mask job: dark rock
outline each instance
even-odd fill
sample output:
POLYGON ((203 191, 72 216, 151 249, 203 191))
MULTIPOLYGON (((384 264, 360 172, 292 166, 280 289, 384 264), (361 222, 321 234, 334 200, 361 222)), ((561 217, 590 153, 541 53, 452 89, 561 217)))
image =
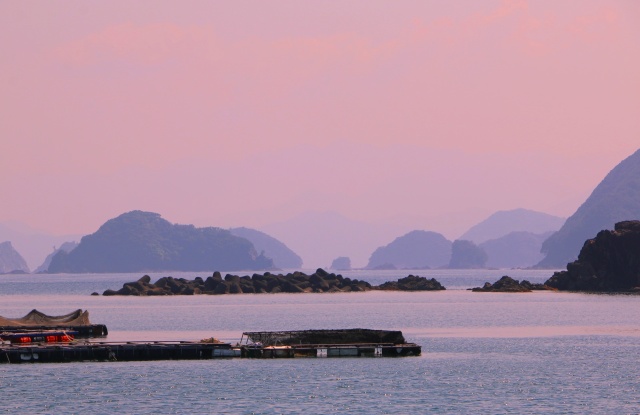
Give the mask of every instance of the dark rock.
POLYGON ((99 296, 99 293, 95 292, 93 292, 92 291, 91 296, 99 296))
POLYGON ((618 292, 626 292, 633 291, 640 286, 640 221, 624 221, 615 224, 615 230, 601 230, 594 239, 590 239, 585 242, 576 261, 567 264, 567 270, 555 273, 545 284, 563 291, 618 292))
POLYGON ((232 282, 230 283, 229 292, 231 294, 242 294, 243 292, 241 285, 240 286, 239 282, 232 282))
POLYGON ((226 294, 230 293, 230 287, 229 283, 225 282, 221 282, 215 287, 214 292, 216 294, 226 294))
POLYGON ((327 277, 329 274, 329 273, 321 268, 318 268, 315 273, 317 275, 323 278, 327 277))
POLYGON ((213 277, 208 277, 205 281, 204 283, 204 287, 206 291, 213 291, 218 284, 222 282, 221 280, 218 280, 213 277))
POLYGON ((422 277, 411 275, 396 281, 385 282, 379 286, 374 288, 379 290, 398 291, 428 291, 445 290, 445 287, 441 285, 435 278, 429 279, 422 277))
POLYGON ((478 292, 530 292, 533 290, 552 290, 552 288, 543 284, 533 284, 526 280, 520 282, 508 276, 503 276, 493 284, 486 282, 483 287, 472 288, 471 291, 478 292))

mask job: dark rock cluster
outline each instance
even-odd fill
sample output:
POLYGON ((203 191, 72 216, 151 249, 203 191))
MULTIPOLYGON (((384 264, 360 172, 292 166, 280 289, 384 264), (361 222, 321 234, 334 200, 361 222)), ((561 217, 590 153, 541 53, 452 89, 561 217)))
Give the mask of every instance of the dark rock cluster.
POLYGON ((605 292, 617 292, 640 291, 640 221, 624 221, 615 224, 615 230, 601 230, 594 239, 590 239, 585 242, 579 255, 578 260, 567 264, 567 270, 556 273, 544 283, 559 290, 576 291, 605 292))
POLYGON ((163 277, 151 284, 151 278, 147 275, 134 282, 125 283, 119 291, 109 290, 104 291, 103 296, 124 295, 143 296, 166 295, 223 294, 260 293, 309 293, 360 292, 372 290, 417 291, 445 290, 437 280, 411 275, 396 281, 386 282, 378 286, 373 286, 365 281, 344 277, 339 274, 329 273, 322 269, 317 269, 315 273, 308 275, 302 272, 298 271, 284 275, 267 272, 250 276, 241 276, 228 274, 223 278, 220 273, 216 272, 205 280, 199 277, 189 280, 183 278, 163 277))
POLYGON ((471 291, 478 292, 530 292, 534 290, 551 290, 554 289, 544 284, 533 284, 526 280, 520 282, 508 276, 503 276, 493 284, 486 282, 483 287, 472 288, 471 291))
POLYGON ((374 288, 378 290, 401 291, 426 291, 445 290, 446 288, 434 278, 430 279, 412 275, 393 281, 386 282, 374 288))
POLYGON ((199 277, 189 280, 183 278, 163 277, 154 283, 150 282, 150 278, 147 274, 135 282, 125 283, 119 291, 107 290, 102 295, 134 295, 138 296, 153 295, 179 295, 212 294, 272 293, 291 293, 356 292, 367 291, 372 288, 368 282, 347 278, 319 269, 313 274, 309 275, 298 271, 284 275, 267 272, 250 276, 241 276, 228 274, 223 278, 220 273, 216 272, 205 280, 199 277))

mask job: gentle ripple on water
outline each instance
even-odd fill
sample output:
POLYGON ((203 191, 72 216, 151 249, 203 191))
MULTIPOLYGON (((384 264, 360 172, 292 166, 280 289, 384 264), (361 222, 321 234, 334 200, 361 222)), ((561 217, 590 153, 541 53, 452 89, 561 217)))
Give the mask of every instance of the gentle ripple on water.
MULTIPOLYGON (((362 327, 402 329, 406 337, 423 345, 423 356, 394 359, 368 358, 181 361, 0 365, 0 386, 5 413, 227 413, 231 414, 328 413, 365 414, 374 413, 547 414, 631 414, 640 412, 640 325, 637 321, 640 296, 564 294, 542 292, 523 294, 472 293, 461 289, 430 293, 275 294, 266 295, 169 297, 94 297, 87 295, 95 287, 117 288, 124 282, 136 279, 134 275, 74 276, 0 277, 0 316, 18 317, 35 307, 53 315, 79 308, 89 309, 94 322, 106 323, 111 331, 109 340, 196 339, 213 335, 235 342, 244 330, 362 327)), ((484 271, 474 271, 459 277, 468 282, 483 279, 484 271)), ((390 279, 387 270, 370 278, 390 279)))

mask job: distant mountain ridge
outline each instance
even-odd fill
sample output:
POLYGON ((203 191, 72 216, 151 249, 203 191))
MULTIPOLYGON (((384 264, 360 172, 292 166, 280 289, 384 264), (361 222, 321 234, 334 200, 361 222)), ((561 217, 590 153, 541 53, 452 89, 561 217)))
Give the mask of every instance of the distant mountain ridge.
POLYGON ((20 254, 25 260, 30 269, 34 269, 41 265, 45 259, 52 251, 52 246, 59 246, 65 242, 70 241, 79 241, 82 235, 57 235, 49 234, 44 231, 33 229, 24 224, 16 222, 2 222, 0 225, 0 241, 11 241, 12 245, 20 254))
POLYGON ((553 232, 548 232, 541 234, 536 234, 529 232, 519 231, 515 231, 499 238, 486 241, 478 245, 487 253, 488 257, 486 264, 487 268, 528 268, 539 262, 544 257, 540 250, 543 243, 553 232))
POLYGON ((560 229, 566 219, 545 213, 521 208, 517 209, 496 212, 481 222, 475 225, 458 238, 459 239, 472 241, 477 244, 490 240, 499 238, 516 231, 540 234, 560 229))
POLYGON ((8 273, 16 271, 28 273, 29 269, 26 262, 22 256, 14 249, 10 241, 0 243, 0 273, 8 273))
POLYGON ((367 265, 367 269, 432 268, 529 268, 536 264, 542 257, 540 250, 543 242, 552 232, 535 233, 519 229, 557 229, 565 219, 543 213, 524 209, 515 209, 508 211, 500 211, 493 214, 483 221, 471 228, 464 234, 482 242, 478 243, 462 237, 452 242, 439 233, 421 230, 415 230, 395 239, 387 245, 379 247, 373 252, 367 265))
POLYGON ((542 245, 542 251, 545 256, 535 267, 541 268, 559 268, 564 267, 570 262, 576 259, 584 243, 602 230, 614 228, 615 223, 630 220, 640 219, 640 149, 622 161, 609 172, 604 179, 600 182, 587 199, 556 233, 550 236, 542 245))
POLYGON ((66 242, 62 244, 59 248, 54 248, 54 251, 46 257, 43 263, 39 267, 34 270, 34 273, 43 273, 47 272, 53 258, 59 251, 70 252, 78 246, 77 242, 71 241, 73 242, 66 242))
POLYGON ((387 245, 377 248, 371 255, 366 268, 370 269, 383 268, 392 266, 396 268, 418 269, 423 268, 436 268, 444 266, 448 263, 451 256, 451 250, 452 242, 448 240, 442 235, 435 232, 420 230, 415 230, 395 239, 387 245))
POLYGON ((171 224, 156 213, 137 211, 132 211, 121 215, 104 223, 95 233, 83 237, 77 247, 70 252, 59 251, 52 259, 48 272, 52 273, 69 272, 67 273, 166 271, 261 270, 273 268, 273 261, 257 253, 251 242, 246 239, 232 235, 230 231, 217 228, 197 228, 192 225, 171 224))
POLYGON ((365 265, 373 250, 400 234, 405 233, 411 229, 406 226, 377 223, 370 223, 351 219, 337 212, 319 212, 315 211, 303 213, 285 221, 262 226, 260 230, 276 238, 284 243, 295 252, 303 258, 305 268, 327 267, 338 256, 349 256, 353 267, 358 268, 365 265))
POLYGON ((302 258, 280 241, 265 233, 254 229, 243 227, 229 229, 232 235, 244 238, 250 241, 254 246, 258 253, 264 252, 265 256, 272 259, 275 267, 286 269, 298 269, 302 267, 302 258))

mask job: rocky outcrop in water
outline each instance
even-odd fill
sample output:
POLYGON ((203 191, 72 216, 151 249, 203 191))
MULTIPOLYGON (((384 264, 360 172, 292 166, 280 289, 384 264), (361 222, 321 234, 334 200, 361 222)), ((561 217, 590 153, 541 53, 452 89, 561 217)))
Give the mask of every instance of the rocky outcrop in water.
POLYGON ((559 290, 576 291, 603 292, 617 292, 640 291, 640 221, 624 221, 615 224, 614 230, 601 230, 594 239, 590 239, 585 242, 576 261, 567 264, 567 270, 556 273, 544 283, 559 290))
POLYGON ((520 282, 508 276, 503 276, 493 284, 486 282, 483 287, 472 288, 471 291, 476 292, 530 292, 534 290, 551 290, 554 289, 544 284, 533 284, 526 280, 520 282))
POLYGON ((329 273, 319 268, 315 273, 310 275, 297 271, 286 275, 266 273, 243 276, 228 274, 224 277, 218 272, 204 280, 197 276, 193 281, 182 278, 164 277, 151 284, 151 278, 147 275, 134 282, 125 283, 119 291, 109 290, 104 291, 103 296, 124 295, 145 296, 210 294, 277 293, 324 293, 347 292, 361 292, 375 289, 379 290, 410 291, 441 290, 446 289, 434 279, 429 280, 425 278, 411 275, 394 282, 387 282, 379 286, 373 286, 365 281, 344 277, 339 274, 329 273))
POLYGON ((379 290, 398 291, 430 291, 445 290, 446 288, 433 278, 429 279, 422 277, 411 275, 396 281, 386 282, 374 288, 379 290))
POLYGON ((350 292, 367 291, 371 289, 371 285, 364 281, 344 277, 319 269, 313 274, 309 275, 298 271, 284 275, 267 272, 263 274, 254 274, 250 276, 241 276, 228 274, 223 278, 220 273, 216 272, 205 280, 199 277, 192 280, 187 280, 182 278, 164 277, 152 284, 148 275, 146 275, 136 282, 126 283, 119 291, 107 290, 102 295, 182 295, 205 294, 277 293, 350 292))

